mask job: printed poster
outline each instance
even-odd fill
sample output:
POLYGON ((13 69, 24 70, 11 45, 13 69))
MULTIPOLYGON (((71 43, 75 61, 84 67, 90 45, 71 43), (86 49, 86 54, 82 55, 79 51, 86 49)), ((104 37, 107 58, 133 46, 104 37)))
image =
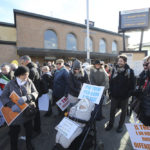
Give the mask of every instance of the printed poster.
POLYGON ((102 96, 103 94, 104 88, 106 87, 102 86, 98 86, 87 84, 84 83, 82 88, 78 97, 80 99, 87 99, 96 104, 99 104, 102 96))
POLYGON ((68 139, 70 139, 72 136, 76 131, 79 126, 76 122, 73 121, 66 117, 64 117, 62 121, 57 125, 55 129, 57 130, 62 134, 68 139))
POLYGON ((70 103, 68 99, 69 98, 63 97, 61 99, 56 102, 56 103, 61 110, 63 111, 68 107, 70 103))
POLYGON ((8 126, 11 125, 12 122, 25 110, 28 106, 28 104, 24 103, 23 105, 19 105, 18 103, 19 97, 15 91, 13 91, 10 96, 10 98, 12 101, 13 102, 21 109, 21 112, 17 113, 19 112, 14 112, 10 109, 12 108, 6 107, 3 106, 1 109, 1 111, 6 122, 8 126))
POLYGON ((133 148, 133 149, 140 150, 145 150, 150 149, 150 126, 145 126, 141 123, 138 124, 134 123, 130 124, 132 123, 126 123, 126 127, 130 136, 131 141, 133 148))

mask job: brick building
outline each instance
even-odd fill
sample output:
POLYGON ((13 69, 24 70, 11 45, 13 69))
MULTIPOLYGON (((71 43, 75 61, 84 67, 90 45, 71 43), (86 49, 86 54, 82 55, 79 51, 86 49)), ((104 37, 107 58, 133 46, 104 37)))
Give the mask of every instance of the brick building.
MULTIPOLYGON (((70 60, 74 58, 85 59, 86 57, 86 26, 82 24, 72 22, 55 18, 27 12, 18 10, 14 10, 14 24, 0 23, 0 52, 5 55, 0 55, 0 64, 4 62, 9 62, 12 60, 17 59, 22 55, 30 55, 34 61, 38 61, 42 63, 48 60, 54 60, 58 58, 63 58, 67 60, 70 60)), ((123 48, 123 40, 122 35, 114 32, 109 31, 94 27, 90 27, 90 51, 91 59, 100 59, 106 61, 110 61, 116 59, 117 55, 123 48)), ((128 39, 126 36, 126 47, 128 44, 128 39)))

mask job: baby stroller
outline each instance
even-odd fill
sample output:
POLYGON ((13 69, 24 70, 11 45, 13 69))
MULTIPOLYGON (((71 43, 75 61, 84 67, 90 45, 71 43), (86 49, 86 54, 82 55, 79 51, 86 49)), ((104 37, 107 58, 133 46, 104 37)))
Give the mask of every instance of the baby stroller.
MULTIPOLYGON (((63 143, 57 141, 53 149, 54 150, 96 150, 96 119, 97 113, 98 113, 100 108, 99 105, 96 105, 96 107, 94 103, 94 106, 90 116, 90 117, 89 121, 88 119, 84 120, 74 117, 70 115, 69 114, 68 118, 80 124, 84 124, 83 129, 84 130, 78 132, 82 132, 78 135, 77 135, 75 139, 73 139, 73 140, 69 146, 69 148, 67 145, 67 148, 63 148, 65 147, 63 144, 63 143)), ((82 116, 81 114, 80 116, 82 116)), ((57 135, 56 136, 57 138, 57 135)))

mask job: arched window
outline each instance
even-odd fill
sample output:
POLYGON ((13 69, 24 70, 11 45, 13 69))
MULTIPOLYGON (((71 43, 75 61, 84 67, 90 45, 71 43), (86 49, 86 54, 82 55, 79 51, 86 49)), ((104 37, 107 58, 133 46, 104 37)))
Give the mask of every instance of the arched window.
MULTIPOLYGON (((89 43, 90 47, 90 51, 93 51, 93 42, 90 36, 89 40, 90 44, 89 43)), ((85 39, 85 50, 87 50, 87 36, 85 39)))
POLYGON ((101 39, 99 43, 99 52, 102 53, 106 53, 106 43, 104 39, 101 39))
POLYGON ((70 32, 67 36, 67 40, 66 43, 67 41, 66 45, 66 49, 69 50, 77 50, 77 41, 75 35, 71 33, 70 32))
POLYGON ((50 49, 48 48, 52 49, 56 49, 58 46, 57 41, 57 37, 56 33, 52 30, 46 30, 44 34, 44 48, 50 49))
POLYGON ((112 44, 112 53, 116 54, 117 52, 117 45, 116 41, 113 41, 112 44))

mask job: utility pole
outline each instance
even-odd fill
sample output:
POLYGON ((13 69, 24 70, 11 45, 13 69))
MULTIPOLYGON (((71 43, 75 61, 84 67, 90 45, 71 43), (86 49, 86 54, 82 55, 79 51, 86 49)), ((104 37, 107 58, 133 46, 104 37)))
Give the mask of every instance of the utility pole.
POLYGON ((91 63, 90 62, 90 46, 89 33, 89 0, 86 1, 87 7, 86 6, 87 10, 87 31, 86 44, 87 58, 87 62, 91 63))

